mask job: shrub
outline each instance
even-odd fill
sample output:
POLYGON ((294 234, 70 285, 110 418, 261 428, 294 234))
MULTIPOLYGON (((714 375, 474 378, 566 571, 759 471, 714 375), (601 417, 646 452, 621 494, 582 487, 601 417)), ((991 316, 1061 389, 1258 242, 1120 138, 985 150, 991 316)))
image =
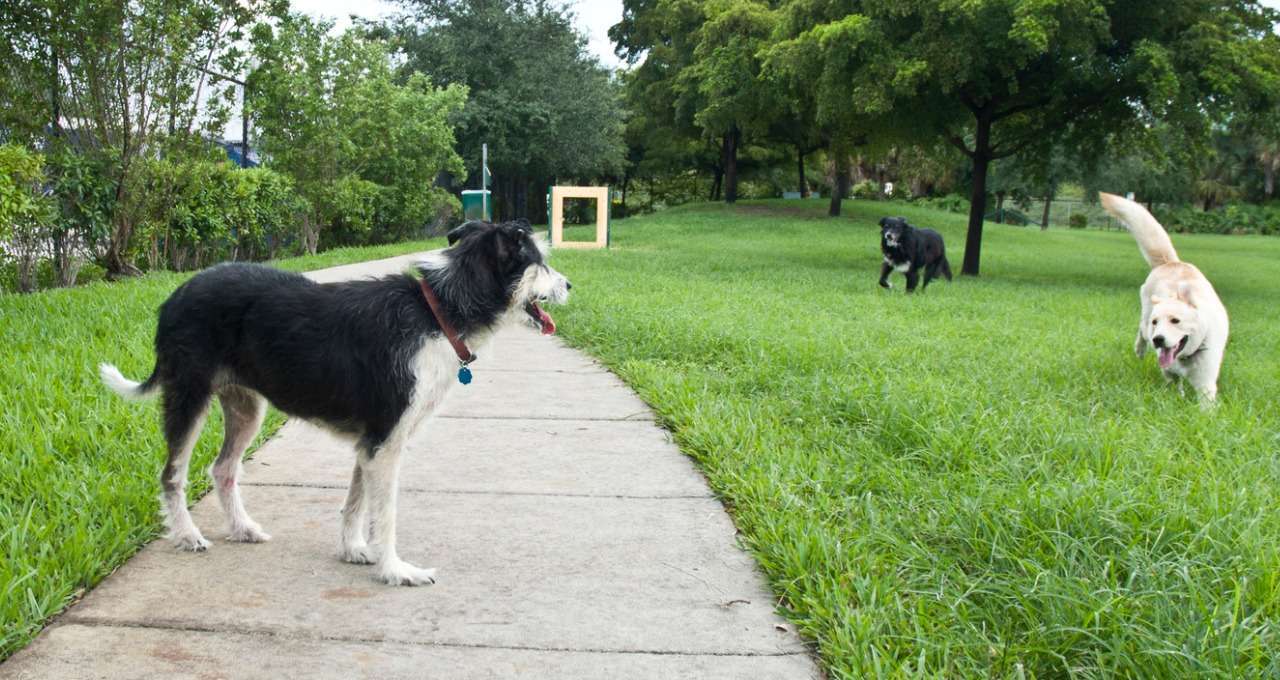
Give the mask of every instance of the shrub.
POLYGON ((968 199, 956 194, 933 197, 924 197, 914 200, 913 203, 920 206, 954 213, 965 214, 969 212, 970 206, 968 199))
POLYGON ((1088 224, 1088 218, 1084 213, 1077 212, 1070 215, 1068 222, 1070 229, 1085 229, 1088 224))
MULTIPOLYGON (((338 179, 329 185, 329 191, 321 195, 323 201, 317 206, 319 214, 329 227, 323 231, 325 247, 350 246, 368 243, 375 221, 380 195, 385 189, 380 185, 351 174, 338 179)), ((307 252, 314 253, 320 242, 321 232, 308 221, 303 235, 307 252)))
POLYGON ((0 233, 4 246, 0 253, 13 259, 15 268, 14 287, 21 292, 30 292, 36 289, 36 270, 42 254, 47 251, 47 241, 53 222, 52 204, 42 191, 45 180, 43 157, 18 144, 0 144, 0 233))
POLYGON ((1186 233, 1239 234, 1280 235, 1280 205, 1275 204, 1263 205, 1241 204, 1233 204, 1217 210, 1206 212, 1192 208, 1183 208, 1161 216, 1163 224, 1171 231, 1186 233))
POLYGON ((991 212, 986 215, 984 219, 1008 225, 1021 226, 1025 226, 1031 222, 1030 218, 1024 213, 1018 210, 1010 208, 1003 208, 991 212))
POLYGON ((82 151, 63 146, 47 156, 50 180, 49 189, 57 204, 54 227, 50 236, 52 257, 58 285, 74 286, 84 260, 109 251, 111 238, 118 236, 127 236, 127 232, 118 233, 112 228, 117 204, 117 179, 119 175, 118 153, 114 151, 82 151))
POLYGON ((869 200, 878 200, 883 198, 880 184, 872 180, 864 180, 854 185, 851 190, 851 196, 856 199, 869 200))
POLYGON ((269 169, 239 169, 225 161, 153 159, 141 162, 133 174, 129 188, 128 218, 135 221, 135 245, 152 269, 164 267, 179 270, 195 269, 217 261, 244 259, 256 260, 273 257, 292 245, 302 241, 299 225, 304 206, 290 179, 269 169))
POLYGON ((296 191, 292 180, 284 175, 262 167, 232 172, 232 177, 238 181, 235 192, 244 199, 237 224, 236 250, 232 258, 254 260, 273 259, 293 246, 299 246, 301 217, 307 207, 296 191))

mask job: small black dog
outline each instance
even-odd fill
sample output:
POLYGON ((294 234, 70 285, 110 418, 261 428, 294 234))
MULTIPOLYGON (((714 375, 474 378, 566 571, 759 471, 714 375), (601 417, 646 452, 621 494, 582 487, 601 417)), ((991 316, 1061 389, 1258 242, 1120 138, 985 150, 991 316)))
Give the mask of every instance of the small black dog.
POLYGON ((881 247, 884 258, 879 281, 880 287, 893 288, 887 279, 894 270, 906 273, 907 292, 913 292, 919 280, 919 269, 924 268, 923 288, 927 288, 929 282, 941 272, 949 282, 953 277, 946 257, 943 238, 938 232, 925 228, 914 228, 902 217, 885 217, 880 220, 881 231, 881 247))

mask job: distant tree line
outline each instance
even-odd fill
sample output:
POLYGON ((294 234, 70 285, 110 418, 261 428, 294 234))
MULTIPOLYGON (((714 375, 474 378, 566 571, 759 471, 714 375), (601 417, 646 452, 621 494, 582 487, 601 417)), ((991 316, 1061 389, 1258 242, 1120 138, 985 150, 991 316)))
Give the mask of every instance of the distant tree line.
POLYGON ((1171 0, 1156 3, 1091 0, 976 0, 966 3, 799 0, 626 0, 623 20, 610 31, 620 54, 635 66, 626 75, 628 180, 650 181, 695 169, 708 184, 707 196, 732 202, 740 196, 744 160, 755 175, 776 179, 782 163, 794 168, 794 191, 807 192, 810 175, 805 165, 820 153, 833 216, 859 176, 867 180, 886 164, 897 168, 889 179, 926 195, 942 188, 965 188, 969 197, 969 225, 962 271, 979 273, 983 221, 989 195, 1013 191, 1051 196, 1064 181, 1138 192, 1140 200, 1197 200, 1207 208, 1235 199, 1267 200, 1273 196, 1277 161, 1277 95, 1280 91, 1280 41, 1274 31, 1277 14, 1252 0, 1171 0))

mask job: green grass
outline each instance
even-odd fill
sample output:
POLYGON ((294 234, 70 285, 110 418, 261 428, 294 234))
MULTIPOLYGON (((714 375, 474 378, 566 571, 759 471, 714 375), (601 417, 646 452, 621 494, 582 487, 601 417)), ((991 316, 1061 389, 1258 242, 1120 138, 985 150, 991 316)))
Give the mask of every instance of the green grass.
MULTIPOLYGON (((26 643, 39 627, 159 533, 157 480, 164 458, 156 408, 125 403, 102 387, 95 374, 99 361, 116 363, 125 375, 140 379, 150 374, 154 359, 151 348, 157 307, 188 274, 158 273, 127 282, 95 284, 28 295, 0 295, 0 347, 4 350, 0 375, 0 661, 26 643)), ((441 242, 431 241, 365 248, 347 248, 273 263, 283 268, 300 271, 439 247, 441 242)), ((191 495, 196 498, 208 488, 204 473, 221 439, 221 418, 215 406, 194 454, 191 495)), ((283 420, 273 412, 260 438, 275 430, 283 420)))
POLYGON ((816 644, 833 677, 1280 677, 1280 410, 1280 319, 1275 312, 1275 286, 1280 280, 1280 238, 1176 235, 1175 247, 1210 276, 1232 315, 1233 332, 1220 385, 1221 407, 1209 413, 1162 381, 1150 355, 1142 362, 1132 355, 1140 284, 1148 271, 1127 233, 986 226, 982 277, 939 282, 917 296, 877 289, 879 216, 896 213, 944 232, 956 272, 962 258, 964 217, 878 203, 847 202, 847 218, 826 219, 820 206, 767 202, 730 207, 703 205, 615 222, 611 251, 557 252, 553 262, 574 282, 574 299, 556 314, 562 334, 612 367, 652 405, 727 504, 791 618, 816 644))

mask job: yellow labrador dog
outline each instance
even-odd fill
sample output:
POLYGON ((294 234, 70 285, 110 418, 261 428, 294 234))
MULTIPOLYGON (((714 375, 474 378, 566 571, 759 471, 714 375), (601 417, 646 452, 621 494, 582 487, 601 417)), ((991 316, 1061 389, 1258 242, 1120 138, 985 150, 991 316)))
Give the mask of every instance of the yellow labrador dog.
POLYGON ((1142 315, 1135 345, 1136 356, 1143 357, 1149 345, 1157 351, 1158 363, 1168 381, 1180 376, 1190 382, 1206 405, 1215 402, 1219 372, 1228 338, 1229 325, 1227 312, 1208 279, 1193 265, 1180 261, 1165 230, 1143 206, 1116 195, 1101 193, 1100 198, 1104 208, 1127 226, 1152 270, 1140 291, 1142 315))

